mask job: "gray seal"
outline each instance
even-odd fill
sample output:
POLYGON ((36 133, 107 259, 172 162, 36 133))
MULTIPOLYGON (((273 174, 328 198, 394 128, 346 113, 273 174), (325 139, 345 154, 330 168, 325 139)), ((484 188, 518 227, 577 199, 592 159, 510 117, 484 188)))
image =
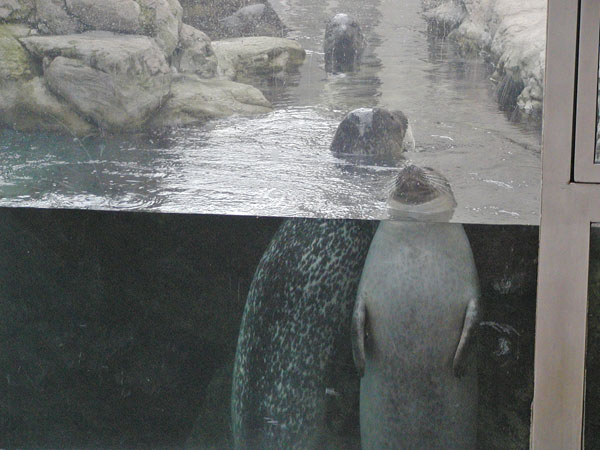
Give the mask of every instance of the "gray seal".
POLYGON ((352 362, 350 331, 352 312, 362 268, 375 229, 374 222, 350 220, 311 219, 288 219, 282 224, 259 263, 249 291, 241 325, 234 367, 232 395, 232 429, 236 449, 292 449, 359 448, 357 403, 359 384, 352 362), (339 442, 347 430, 336 428, 335 420, 344 414, 351 421, 354 413, 354 441, 339 442), (353 380, 348 383, 344 377, 348 372, 353 380))
POLYGON ((365 45, 365 40, 357 21, 346 14, 340 13, 331 18, 327 23, 324 40, 325 68, 327 72, 347 72, 355 70, 359 67, 362 55, 365 45))
POLYGON ((380 108, 359 108, 348 113, 341 122, 337 129, 330 147, 331 151, 337 154, 356 155, 374 155, 392 157, 396 159, 403 159, 404 145, 404 140, 408 127, 408 118, 400 111, 390 111, 380 108))
MULTIPOLYGON (((406 206, 411 214, 407 220, 387 220, 381 222, 371 244, 360 282, 352 323, 353 354, 361 377, 360 398, 360 422, 362 449, 389 449, 410 448, 467 450, 476 448, 477 396, 477 372, 470 348, 479 318, 479 284, 470 244, 461 224, 428 221, 430 211, 438 218, 441 208, 426 210, 420 220, 415 220, 416 204, 430 205, 438 197, 451 197, 448 186, 434 170, 410 167, 400 171, 396 185, 413 188, 404 194, 394 191, 391 196, 397 213, 406 206)), ((439 203, 453 206, 453 198, 439 203)))

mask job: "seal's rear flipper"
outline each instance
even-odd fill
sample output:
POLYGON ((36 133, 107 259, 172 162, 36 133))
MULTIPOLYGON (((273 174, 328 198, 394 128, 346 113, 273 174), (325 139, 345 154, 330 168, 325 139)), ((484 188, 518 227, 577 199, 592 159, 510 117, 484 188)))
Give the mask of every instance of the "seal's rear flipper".
POLYGON ((466 362, 469 350, 475 337, 476 329, 480 319, 480 314, 479 299, 475 298, 470 300, 467 306, 461 335, 455 354, 453 362, 453 372, 456 377, 460 377, 463 376, 466 370, 466 362))
POLYGON ((355 305, 352 320, 351 332, 352 336, 352 347, 354 362, 361 378, 364 375, 365 367, 365 336, 366 314, 366 305, 364 299, 364 297, 359 295, 355 303, 355 305))

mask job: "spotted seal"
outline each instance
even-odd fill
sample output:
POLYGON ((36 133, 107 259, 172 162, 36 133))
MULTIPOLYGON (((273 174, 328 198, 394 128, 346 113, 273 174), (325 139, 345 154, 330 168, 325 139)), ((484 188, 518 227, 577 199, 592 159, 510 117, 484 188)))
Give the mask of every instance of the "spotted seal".
MULTIPOLYGON (((342 397, 358 399, 358 378, 353 370, 350 343, 350 326, 353 306, 363 265, 375 228, 374 223, 368 221, 294 218, 286 220, 275 235, 259 264, 249 291, 241 325, 234 366, 232 396, 232 427, 235 449, 288 449, 351 448, 350 444, 330 444, 336 438, 331 410, 342 397), (355 392, 347 392, 340 384, 340 368, 345 364, 355 379, 355 392)), ((356 410, 356 449, 359 441, 356 410)))
POLYGON ((391 111, 381 108, 359 108, 348 113, 343 119, 337 129, 329 149, 334 153, 353 155, 375 155, 403 159, 402 154, 405 148, 405 137, 412 141, 412 133, 409 128, 408 120, 402 111, 391 111))
POLYGON ((352 323, 353 354, 361 376, 360 399, 360 422, 362 449, 405 448, 446 449, 476 449, 477 391, 477 370, 468 353, 479 318, 479 284, 470 245, 462 225, 430 220, 449 220, 455 203, 448 183, 435 171, 408 165, 400 171, 390 198, 390 206, 395 217, 405 220, 382 220, 372 241, 361 277, 352 323))
POLYGON ((344 13, 338 13, 327 22, 326 27, 324 41, 325 67, 326 71, 335 73, 340 72, 348 72, 358 68, 365 45, 365 39, 361 31, 360 26, 356 20, 344 13))

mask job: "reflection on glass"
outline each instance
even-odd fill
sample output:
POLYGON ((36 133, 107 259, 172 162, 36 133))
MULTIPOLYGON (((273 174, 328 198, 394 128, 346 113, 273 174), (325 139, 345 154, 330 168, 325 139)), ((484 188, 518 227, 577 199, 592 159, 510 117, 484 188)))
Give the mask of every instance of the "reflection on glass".
POLYGON ((3 205, 15 205, 265 215, 372 218, 386 218, 383 188, 394 175, 394 166, 380 161, 350 161, 329 150, 339 124, 350 111, 376 107, 405 114, 415 142, 404 150, 404 159, 442 172, 452 185, 458 204, 453 221, 536 224, 539 216, 540 142, 546 5, 543 0, 512 8, 495 8, 495 2, 458 2, 454 0, 361 0, 272 0, 264 4, 247 5, 245 0, 200 1, 196 0, 123 0, 120 9, 100 4, 90 11, 77 1, 67 5, 13 1, 0 14, 0 76, 1 172, 0 195, 3 205))
POLYGON ((468 448, 504 449, 528 447, 532 392, 537 240, 536 227, 464 225, 434 222, 256 218, 15 209, 0 210, 0 315, 1 321, 0 446, 8 448, 235 448, 362 448, 369 447, 365 429, 402 443, 401 425, 411 423, 415 448, 431 448, 424 435, 468 443, 468 448), (462 340, 464 308, 450 308, 452 298, 473 298, 479 288, 480 315, 466 324, 467 336, 462 340), (371 384, 381 398, 365 394, 367 380, 386 380, 388 367, 405 377, 410 389, 397 390, 382 382, 371 384), (389 258, 401 258, 414 270, 411 276, 391 276, 388 265, 380 274, 375 269, 389 258), (397 295, 377 296, 392 281, 398 290, 424 294, 402 306, 397 295), (447 404, 448 388, 466 385, 468 402, 447 404), (419 343, 408 345, 379 332, 389 326, 404 338, 421 332, 419 343), (378 245, 399 226, 410 241, 403 244, 395 238, 386 246, 378 245), (376 415, 378 405, 393 402, 403 394, 398 410, 376 415), (385 365, 374 364, 373 348, 388 348, 385 365), (359 298, 366 301, 364 320, 353 311, 361 311, 359 298), (359 337, 364 345, 365 365, 361 366, 359 337), (381 316, 374 305, 391 309, 381 316), (397 415, 412 403, 410 415, 397 415), (475 336, 476 346, 461 347, 475 336), (439 235, 458 237, 452 243, 439 235))

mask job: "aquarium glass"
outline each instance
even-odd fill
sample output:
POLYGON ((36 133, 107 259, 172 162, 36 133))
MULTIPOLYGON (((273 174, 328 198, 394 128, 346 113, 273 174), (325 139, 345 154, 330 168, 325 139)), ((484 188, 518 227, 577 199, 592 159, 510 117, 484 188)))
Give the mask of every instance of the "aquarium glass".
MULTIPOLYGON (((450 180, 458 205, 452 221, 464 223, 537 224, 539 220, 541 121, 545 36, 546 0, 517 1, 393 0, 274 0, 254 6, 250 0, 160 0, 128 0, 92 3, 81 0, 65 2, 16 0, 0 2, 0 205, 217 214, 374 219, 387 218, 385 203, 388 185, 400 160, 362 155, 367 144, 352 148, 351 155, 330 150, 338 126, 349 112, 359 108, 381 108, 406 115, 411 131, 403 138, 403 160, 435 168, 450 180), (336 18, 326 39, 327 21, 343 12, 351 19, 336 18)), ((367 121, 354 128, 368 133, 370 125, 367 121)), ((346 130, 345 141, 356 142, 354 133, 346 130)), ((393 143, 375 145, 377 152, 393 143)))
MULTIPOLYGON (((410 397, 416 407, 406 419, 390 414, 387 422, 361 410, 360 387, 373 368, 368 361, 362 381, 352 358, 352 312, 363 265, 379 223, 375 221, 134 213, 0 208, 0 360, 0 448, 168 448, 233 449, 235 435, 250 448, 288 448, 300 442, 302 448, 361 448, 361 426, 369 422, 371 431, 382 434, 411 420, 415 429, 429 435, 462 436, 455 430, 468 430, 473 448, 500 449, 526 448, 529 442, 530 408, 533 392, 533 359, 538 229, 530 226, 465 225, 463 250, 473 255, 481 292, 475 345, 470 347, 463 379, 452 374, 452 354, 435 370, 432 355, 442 343, 457 339, 457 331, 448 328, 457 318, 443 312, 459 285, 441 286, 449 292, 433 299, 435 308, 425 309, 419 301, 407 306, 417 313, 412 322, 415 327, 429 327, 425 337, 429 351, 400 348, 389 360, 390 366, 414 368, 415 363, 426 369, 412 380, 410 397), (451 383, 468 382, 471 403, 458 406, 441 401, 451 383), (232 408, 232 390, 242 401, 232 408), (442 427, 450 417, 456 424, 442 427), (442 316, 436 323, 424 322, 442 316)), ((428 269, 419 287, 440 282, 426 256, 451 244, 433 240, 430 248, 414 245, 409 263, 428 269)), ((450 227, 463 237, 460 224, 412 223, 385 223, 411 227, 415 242, 432 227, 450 227)), ((370 358, 375 320, 367 306, 366 353, 370 358)), ((410 448, 432 448, 424 440, 410 448)), ((399 444, 403 432, 391 436, 399 444)))

